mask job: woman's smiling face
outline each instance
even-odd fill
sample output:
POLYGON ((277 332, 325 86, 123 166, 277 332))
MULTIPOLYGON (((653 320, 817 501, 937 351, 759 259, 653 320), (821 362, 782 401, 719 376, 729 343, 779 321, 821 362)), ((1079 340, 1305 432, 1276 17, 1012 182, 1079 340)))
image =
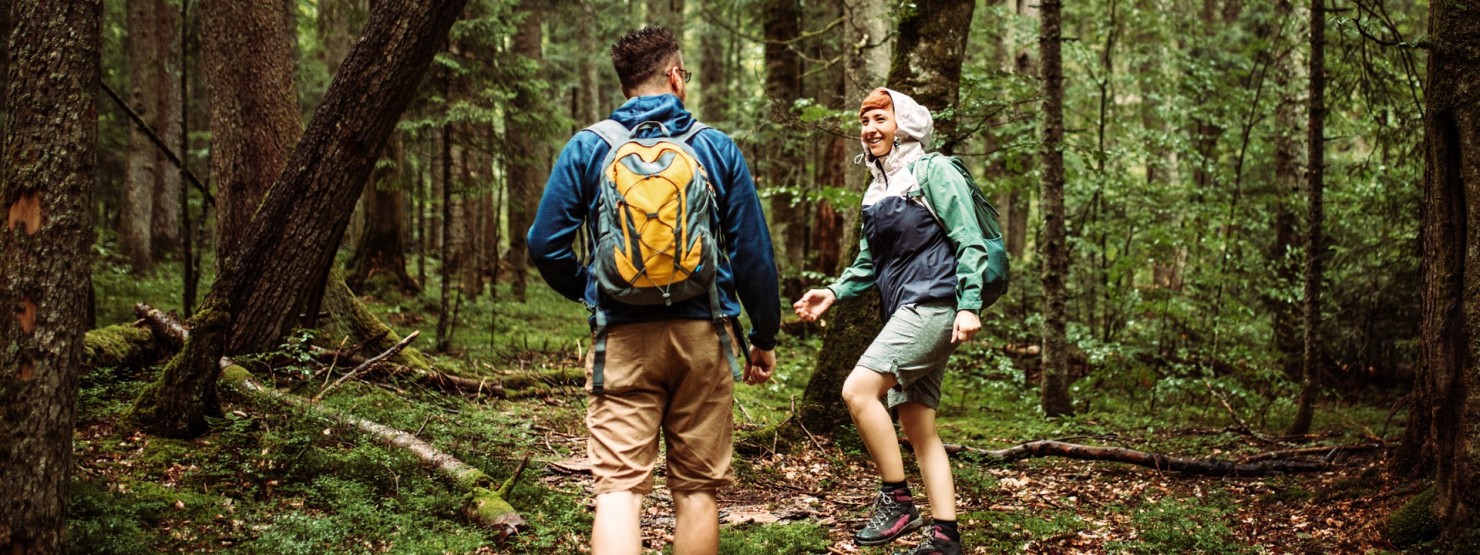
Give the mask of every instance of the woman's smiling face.
POLYGON ((866 111, 860 116, 861 130, 861 139, 872 156, 876 158, 884 157, 892 149, 895 136, 898 130, 893 111, 888 109, 878 108, 866 111))

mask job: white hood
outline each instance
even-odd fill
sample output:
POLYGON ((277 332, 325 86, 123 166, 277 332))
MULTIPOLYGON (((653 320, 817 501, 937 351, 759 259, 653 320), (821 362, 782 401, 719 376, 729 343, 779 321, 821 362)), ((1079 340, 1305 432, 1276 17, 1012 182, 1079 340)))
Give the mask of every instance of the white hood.
POLYGON ((883 159, 875 158, 868 153, 867 145, 860 139, 865 153, 855 159, 855 163, 867 161, 873 179, 864 195, 863 205, 867 206, 890 194, 903 194, 918 186, 913 177, 907 170, 909 164, 922 157, 933 138, 933 119, 928 109, 922 106, 907 95, 890 89, 885 89, 890 95, 897 127, 896 139, 897 143, 883 159))

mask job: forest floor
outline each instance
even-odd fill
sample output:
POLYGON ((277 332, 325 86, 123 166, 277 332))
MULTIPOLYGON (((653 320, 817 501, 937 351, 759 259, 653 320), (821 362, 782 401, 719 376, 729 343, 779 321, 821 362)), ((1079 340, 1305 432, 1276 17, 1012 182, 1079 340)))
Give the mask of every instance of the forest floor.
MULTIPOLYGON (((590 475, 582 469, 584 396, 577 387, 523 400, 457 396, 392 379, 351 381, 324 398, 323 405, 411 432, 501 480, 526 456, 531 465, 507 499, 529 522, 514 538, 495 538, 461 517, 462 492, 438 480, 414 458, 301 411, 265 406, 229 392, 209 434, 193 440, 166 440, 137 433, 121 416, 154 369, 99 369, 84 377, 75 450, 78 466, 69 518, 73 553, 205 552, 321 555, 331 553, 582 553, 590 530, 590 475)), ((1417 493, 1416 482, 1387 474, 1380 450, 1334 456, 1327 471, 1242 478, 1195 477, 1116 463, 1046 458, 999 464, 961 456, 953 459, 967 553, 1210 553, 1396 553, 1384 537, 1386 516, 1417 493)), ((1227 410, 1214 398, 1209 380, 1182 380, 1183 388, 1158 386, 1150 396, 1134 379, 1083 378, 1076 391, 1082 408, 1073 418, 1045 419, 1036 411, 1037 394, 989 338, 959 351, 948 380, 938 423, 945 441, 993 450, 1036 439, 1057 439, 1188 457, 1234 460, 1277 447, 1238 426, 1243 421, 1260 430, 1276 430, 1290 411, 1287 401, 1262 400, 1239 389, 1227 410)), ((722 554, 799 553, 881 555, 909 549, 913 537, 882 547, 856 547, 851 533, 865 518, 878 484, 855 432, 848 427, 791 449, 736 458, 738 485, 721 496, 722 554)), ((437 367, 489 378, 515 370, 557 370, 575 365, 585 332, 581 309, 533 286, 527 303, 469 301, 452 351, 435 357, 437 367)), ((781 366, 772 384, 737 388, 737 424, 747 433, 786 419, 805 386, 818 339, 786 336, 780 345, 781 366)), ((1359 444, 1394 435, 1391 393, 1373 392, 1322 402, 1312 437, 1299 446, 1359 444)), ((164 296, 129 278, 98 276, 100 326, 125 320, 129 304, 164 296)), ((401 332, 435 327, 435 290, 412 299, 372 299, 370 307, 401 332)), ((259 379, 286 390, 311 395, 321 379, 309 367, 289 364, 297 347, 290 340, 274 360, 249 366, 259 379)), ((660 465, 656 490, 642 516, 649 552, 661 554, 672 535, 672 510, 660 465)))

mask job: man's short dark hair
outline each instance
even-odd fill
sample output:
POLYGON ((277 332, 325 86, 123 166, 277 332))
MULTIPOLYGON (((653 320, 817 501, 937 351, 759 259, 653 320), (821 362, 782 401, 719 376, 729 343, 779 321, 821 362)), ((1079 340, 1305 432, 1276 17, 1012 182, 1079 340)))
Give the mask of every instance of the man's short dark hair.
POLYGON ((678 42, 670 31, 660 26, 646 26, 624 36, 610 47, 610 56, 624 90, 631 90, 651 79, 665 69, 664 64, 679 52, 678 42))

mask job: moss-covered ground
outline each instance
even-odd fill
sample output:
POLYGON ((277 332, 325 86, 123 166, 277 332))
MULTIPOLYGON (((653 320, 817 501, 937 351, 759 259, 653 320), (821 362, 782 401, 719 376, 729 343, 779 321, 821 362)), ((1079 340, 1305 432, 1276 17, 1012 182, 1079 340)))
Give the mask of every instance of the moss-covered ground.
MULTIPOLYGON (((590 526, 589 476, 557 469, 583 455, 584 394, 570 386, 545 396, 515 400, 450 394, 398 379, 350 380, 324 397, 324 406, 406 430, 503 481, 526 456, 533 462, 507 498, 529 524, 507 539, 475 526, 463 516, 464 492, 442 480, 413 457, 308 414, 225 393, 224 418, 211 418, 209 433, 189 441, 145 436, 121 418, 138 391, 160 371, 158 365, 143 369, 101 368, 83 377, 69 528, 72 553, 208 552, 256 554, 405 553, 584 553, 590 526)), ((1384 538, 1384 517, 1418 491, 1416 484, 1385 475, 1378 452, 1336 456, 1329 472, 1253 478, 1197 478, 1113 463, 1039 459, 998 466, 963 457, 954 460, 963 529, 969 553, 1384 553, 1394 549, 1384 538)), ((1233 459, 1276 448, 1265 440, 1294 412, 1291 404, 1224 376, 1162 373, 1104 360, 1075 385, 1080 412, 1072 418, 1045 419, 1039 413, 1029 365, 1003 354, 1005 339, 990 333, 956 354, 939 416, 945 441, 992 449, 1047 437, 1184 456, 1233 459)), ((856 435, 847 426, 839 435, 813 438, 792 451, 745 457, 736 462, 739 486, 722 497, 722 554, 892 553, 909 545, 862 549, 851 543, 851 527, 862 520, 877 482, 856 435)), ((575 367, 589 341, 582 308, 557 296, 533 278, 525 302, 515 302, 506 283, 497 286, 497 297, 462 300, 449 352, 432 352, 440 288, 430 282, 419 296, 366 295, 368 306, 401 334, 422 330, 421 346, 438 369, 479 377, 512 370, 557 370, 575 367)), ((782 339, 776 380, 760 387, 738 387, 736 422, 750 430, 785 419, 808 380, 818 339, 786 336, 782 339)), ((1390 393, 1372 392, 1324 399, 1310 444, 1354 444, 1395 435, 1401 416, 1389 418, 1390 393)), ((141 300, 169 310, 179 308, 178 272, 164 267, 152 277, 124 276, 101 263, 96 278, 99 326, 130 321, 128 307, 141 300)), ((262 382, 311 398, 328 381, 304 353, 300 331, 273 357, 244 362, 262 382)), ((662 553, 674 522, 660 471, 658 491, 643 514, 649 548, 662 553)))

